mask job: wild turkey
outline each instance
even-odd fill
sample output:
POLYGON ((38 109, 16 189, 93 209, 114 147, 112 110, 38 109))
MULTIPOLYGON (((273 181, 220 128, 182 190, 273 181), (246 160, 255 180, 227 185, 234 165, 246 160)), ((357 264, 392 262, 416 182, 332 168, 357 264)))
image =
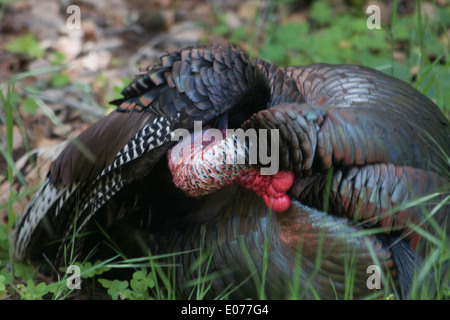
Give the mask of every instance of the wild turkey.
MULTIPOLYGON (((146 69, 122 92, 124 98, 114 102, 119 108, 80 134, 79 140, 94 156, 95 162, 72 142, 52 164, 48 178, 29 204, 17 226, 15 236, 15 259, 42 259, 43 254, 55 265, 64 265, 65 249, 73 245, 78 258, 104 258, 115 253, 103 245, 105 231, 127 257, 146 253, 148 247, 153 254, 188 252, 177 256, 180 297, 190 297, 193 288, 183 288, 183 282, 198 277, 202 267, 194 268, 202 258, 200 253, 209 252, 206 270, 215 276, 206 297, 215 297, 228 290, 231 298, 257 298, 260 291, 254 280, 261 276, 265 280, 259 283, 268 298, 287 298, 293 295, 305 298, 327 298, 344 297, 347 273, 354 272, 353 297, 360 298, 373 294, 367 285, 369 265, 378 265, 402 298, 407 296, 414 272, 419 269, 429 244, 413 225, 433 234, 430 220, 435 221, 449 233, 448 206, 443 200, 449 187, 447 157, 450 152, 450 125, 436 105, 408 84, 367 67, 352 65, 315 65, 281 68, 260 59, 252 60, 240 49, 218 44, 194 46, 162 56, 160 64, 146 69), (249 163, 251 142, 238 141, 235 136, 201 145, 189 157, 194 163, 174 164, 171 155, 177 145, 174 136, 176 129, 185 129, 197 139, 202 136, 194 130, 194 121, 201 121, 202 128, 233 129, 278 129, 279 137, 271 130, 269 146, 279 144, 279 174, 266 176, 259 173, 267 162, 249 163), (240 153, 246 159, 245 163, 225 163, 221 157, 227 149, 240 153), (407 206, 412 199, 433 193, 435 197, 425 204, 407 206), (277 208, 276 198, 288 200, 277 208)), ((194 142, 184 139, 185 147, 194 142)))

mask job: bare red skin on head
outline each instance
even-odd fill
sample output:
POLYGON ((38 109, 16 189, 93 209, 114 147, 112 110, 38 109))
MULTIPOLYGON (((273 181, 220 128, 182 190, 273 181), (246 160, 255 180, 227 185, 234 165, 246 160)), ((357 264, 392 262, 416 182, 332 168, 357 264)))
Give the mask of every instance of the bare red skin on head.
POLYGON ((290 198, 286 193, 291 187, 294 181, 294 175, 292 171, 280 171, 274 175, 261 175, 258 170, 254 169, 239 178, 239 182, 242 186, 253 191, 258 195, 262 197, 267 206, 277 213, 281 213, 287 211, 290 206, 290 198))
MULTIPOLYGON (((231 178, 224 185, 229 185, 234 183, 238 183, 244 187, 253 191, 264 200, 265 204, 275 212, 280 213, 287 211, 290 206, 290 198, 286 193, 292 187, 294 179, 294 175, 292 171, 281 170, 274 175, 261 175, 259 169, 250 168, 242 170, 238 177, 231 177, 228 173, 226 167, 222 168, 224 174, 223 179, 231 178)), ((168 154, 169 168, 173 175, 174 181, 175 185, 185 191, 186 183, 191 177, 174 175, 177 172, 183 172, 183 168, 191 165, 189 161, 193 159, 193 154, 182 154, 180 163, 176 164, 171 161, 171 150, 168 154)), ((186 145, 190 143, 193 151, 195 150, 195 141, 205 149, 211 142, 205 142, 201 140, 202 134, 196 135, 192 134, 194 141, 186 141, 180 142, 186 145)), ((202 188, 197 189, 189 185, 187 194, 194 197, 198 197, 206 194, 202 188)), ((191 170, 191 175, 195 176, 195 170, 191 170)), ((212 192, 213 190, 207 188, 207 192, 212 192)), ((213 144, 218 143, 215 140, 213 144)))

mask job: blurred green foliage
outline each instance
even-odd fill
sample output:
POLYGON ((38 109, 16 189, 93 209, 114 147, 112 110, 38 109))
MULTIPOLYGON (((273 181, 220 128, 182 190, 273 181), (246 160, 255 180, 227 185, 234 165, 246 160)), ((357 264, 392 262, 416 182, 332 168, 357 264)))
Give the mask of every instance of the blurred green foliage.
POLYGON ((25 55, 31 58, 41 58, 45 55, 45 50, 41 47, 32 34, 29 33, 25 35, 18 37, 12 41, 7 43, 5 46, 6 50, 11 52, 17 54, 25 55))
MULTIPOLYGON (((366 65, 411 83, 423 93, 435 101, 447 116, 450 116, 450 61, 448 28, 450 27, 450 7, 436 8, 435 2, 431 3, 437 14, 432 18, 426 15, 418 16, 417 11, 409 15, 399 16, 393 13, 388 23, 381 24, 381 29, 369 29, 366 24, 369 17, 360 3, 354 7, 343 10, 333 10, 331 0, 312 1, 306 22, 284 22, 278 23, 271 17, 284 11, 280 8, 287 1, 275 1, 273 6, 261 7, 260 11, 267 10, 271 12, 259 13, 253 24, 230 30, 226 25, 225 15, 219 15, 217 25, 211 30, 214 34, 227 38, 232 43, 239 46, 244 44, 249 53, 281 66, 302 65, 317 63, 329 63, 333 64, 346 63, 366 65), (266 17, 262 24, 259 19, 266 17), (264 26, 263 30, 259 29, 260 24, 264 26), (255 36, 260 37, 253 41, 255 36)), ((417 0, 416 7, 421 7, 421 1, 417 0)))

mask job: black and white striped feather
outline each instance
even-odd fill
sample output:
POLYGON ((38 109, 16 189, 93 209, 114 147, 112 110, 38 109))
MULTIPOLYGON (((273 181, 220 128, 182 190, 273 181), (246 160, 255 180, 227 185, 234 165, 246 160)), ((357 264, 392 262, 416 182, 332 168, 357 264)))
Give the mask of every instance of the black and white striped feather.
POLYGON ((27 207, 18 225, 15 240, 15 255, 17 259, 23 259, 28 253, 31 239, 34 232, 39 228, 47 228, 46 232, 55 233, 57 228, 61 223, 54 222, 63 210, 71 210, 70 216, 61 220, 69 226, 62 228, 66 230, 64 238, 68 238, 73 233, 74 229, 76 234, 80 233, 95 213, 110 199, 128 183, 127 176, 122 174, 123 166, 142 157, 154 149, 170 142, 173 137, 173 126, 179 119, 179 114, 175 117, 159 117, 142 128, 117 154, 112 164, 102 171, 95 179, 67 185, 58 185, 49 179, 41 187, 27 207), (49 211, 53 214, 48 215, 49 211))

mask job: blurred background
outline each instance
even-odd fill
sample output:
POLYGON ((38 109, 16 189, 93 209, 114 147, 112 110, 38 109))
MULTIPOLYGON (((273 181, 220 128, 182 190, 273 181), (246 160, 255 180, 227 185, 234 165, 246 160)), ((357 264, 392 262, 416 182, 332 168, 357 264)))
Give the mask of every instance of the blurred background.
MULTIPOLYGON (((53 145, 66 138, 67 133, 78 134, 93 122, 113 109, 108 102, 121 96, 120 92, 134 77, 139 68, 158 62, 158 57, 166 52, 201 42, 213 41, 235 45, 248 52, 251 57, 260 57, 281 66, 317 63, 350 63, 367 65, 411 83, 422 92, 435 101, 446 115, 450 116, 450 61, 449 57, 450 19, 450 6, 447 0, 420 1, 414 0, 383 1, 349 0, 280 0, 276 1, 256 0, 207 1, 203 0, 112 0, 108 1, 88 0, 0 0, 0 82, 2 107, 0 111, 0 137, 5 137, 6 105, 13 108, 13 160, 17 159, 28 150, 53 145), (376 5, 380 12, 366 11, 369 5, 376 5)), ((0 156, 0 170, 5 167, 5 160, 0 156)))

